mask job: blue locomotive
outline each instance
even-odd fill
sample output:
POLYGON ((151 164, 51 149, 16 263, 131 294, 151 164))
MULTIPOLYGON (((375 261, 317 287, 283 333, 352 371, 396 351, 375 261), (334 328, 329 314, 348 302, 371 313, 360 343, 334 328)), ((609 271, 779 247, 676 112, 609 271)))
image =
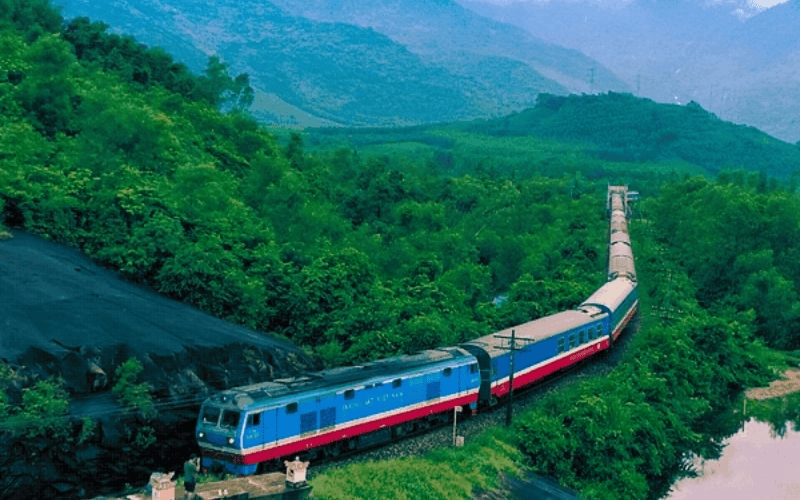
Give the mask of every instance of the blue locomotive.
POLYGON ((548 376, 609 349, 637 311, 638 291, 627 225, 627 187, 610 185, 608 200, 610 225, 608 281, 574 310, 563 311, 476 339, 456 347, 447 347, 372 362, 363 365, 327 370, 302 376, 229 389, 207 399, 202 406, 196 427, 196 437, 202 452, 203 468, 221 467, 235 474, 254 474, 260 466, 302 453, 331 456, 375 442, 387 441, 449 419, 454 408, 460 407, 468 412, 491 406, 511 390, 529 386, 548 376), (512 329, 516 342, 513 378, 510 372, 510 340, 512 329))

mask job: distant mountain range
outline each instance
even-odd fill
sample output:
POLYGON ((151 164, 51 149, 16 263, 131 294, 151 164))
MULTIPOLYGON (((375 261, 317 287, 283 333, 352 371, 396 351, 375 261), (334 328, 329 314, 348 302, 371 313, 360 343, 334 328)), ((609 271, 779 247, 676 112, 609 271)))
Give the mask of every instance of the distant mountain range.
POLYGON ((694 101, 723 119, 754 126, 790 143, 800 141, 800 0, 793 0, 763 11, 744 0, 519 1, 463 0, 302 0, 180 2, 176 0, 55 0, 66 17, 86 16, 107 23, 114 32, 130 34, 145 44, 161 46, 196 71, 202 71, 209 55, 217 55, 230 65, 233 74, 248 73, 257 95, 251 112, 264 122, 312 126, 336 124, 390 126, 502 116, 534 105, 537 94, 628 92, 668 104, 694 101))
POLYGON ((132 35, 144 44, 161 46, 195 71, 202 71, 209 55, 219 55, 235 74, 248 73, 257 92, 252 112, 264 121, 310 125, 398 125, 499 116, 533 105, 539 92, 560 94, 629 89, 627 85, 601 64, 577 51, 541 41, 517 27, 484 18, 450 0, 377 0, 369 2, 350 0, 302 0, 180 2, 176 0, 56 0, 66 18, 82 16, 108 24, 113 32, 132 35))
POLYGON ((752 125, 778 138, 792 142, 800 141, 800 33, 800 0, 792 0, 763 11, 742 0, 703 1, 699 0, 635 0, 628 2, 563 1, 493 2, 488 0, 458 0, 460 4, 495 20, 516 25, 549 42, 576 49, 599 61, 624 80, 634 93, 661 102, 686 103, 693 100, 725 120, 752 125))

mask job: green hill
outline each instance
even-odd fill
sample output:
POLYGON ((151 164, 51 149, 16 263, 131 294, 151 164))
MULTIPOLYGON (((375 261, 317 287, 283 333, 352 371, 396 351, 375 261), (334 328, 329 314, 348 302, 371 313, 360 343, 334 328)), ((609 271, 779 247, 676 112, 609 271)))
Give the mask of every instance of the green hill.
POLYGON ((776 139, 754 128, 722 121, 693 102, 683 106, 659 103, 627 94, 610 93, 599 95, 581 95, 559 96, 541 93, 535 107, 497 119, 395 129, 312 129, 308 131, 310 142, 328 148, 353 145, 363 152, 382 154, 395 152, 413 157, 430 159, 432 165, 463 173, 478 168, 498 172, 529 173, 533 171, 556 175, 579 172, 590 178, 606 177, 626 179, 690 173, 713 175, 723 172, 742 171, 760 172, 769 177, 787 180, 800 171, 800 147, 776 139))
POLYGON ((609 93, 604 95, 560 96, 541 94, 535 107, 503 118, 473 124, 468 130, 499 136, 534 135, 585 146, 596 157, 610 160, 631 162, 680 160, 703 167, 710 173, 739 169, 759 171, 771 176, 787 178, 800 168, 800 148, 772 137, 752 127, 725 122, 692 102, 684 106, 657 103, 627 94, 609 93))

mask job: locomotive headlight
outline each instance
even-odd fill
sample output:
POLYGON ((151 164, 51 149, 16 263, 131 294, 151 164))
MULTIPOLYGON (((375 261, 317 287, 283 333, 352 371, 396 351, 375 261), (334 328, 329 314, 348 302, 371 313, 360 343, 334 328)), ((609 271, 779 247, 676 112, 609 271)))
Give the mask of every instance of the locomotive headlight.
POLYGON ((233 445, 234 443, 234 439, 233 437, 229 437, 227 440, 228 444, 233 445))
POLYGON ((205 437, 205 433, 201 431, 198 433, 198 437, 202 439, 203 438, 205 437))

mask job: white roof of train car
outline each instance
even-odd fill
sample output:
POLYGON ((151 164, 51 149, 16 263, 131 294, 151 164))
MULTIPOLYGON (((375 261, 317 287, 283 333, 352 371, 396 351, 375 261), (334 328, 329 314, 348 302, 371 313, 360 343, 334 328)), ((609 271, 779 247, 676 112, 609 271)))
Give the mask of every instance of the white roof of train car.
POLYGON ((515 330, 515 338, 528 345, 532 341, 539 341, 565 331, 581 327, 595 320, 590 311, 578 310, 568 310, 544 317, 519 325, 496 332, 465 343, 465 345, 476 345, 483 348, 493 357, 497 356, 501 351, 508 351, 512 329, 515 330))

